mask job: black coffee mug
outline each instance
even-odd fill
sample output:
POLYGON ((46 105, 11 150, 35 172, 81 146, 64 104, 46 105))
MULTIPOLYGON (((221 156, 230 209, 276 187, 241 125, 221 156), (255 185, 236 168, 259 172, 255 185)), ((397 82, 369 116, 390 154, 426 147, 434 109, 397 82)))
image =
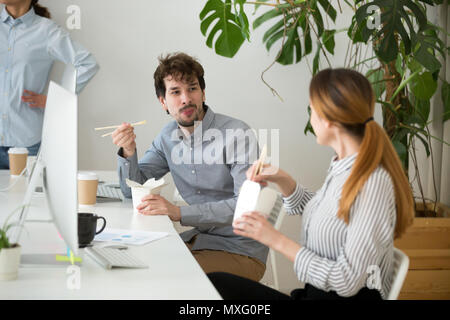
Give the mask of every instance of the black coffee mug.
POLYGON ((94 238, 96 234, 100 233, 105 229, 106 225, 106 218, 90 213, 78 213, 78 236, 79 248, 83 248, 90 244, 94 238), (98 218, 103 220, 103 225, 101 229, 97 232, 97 222, 98 218))

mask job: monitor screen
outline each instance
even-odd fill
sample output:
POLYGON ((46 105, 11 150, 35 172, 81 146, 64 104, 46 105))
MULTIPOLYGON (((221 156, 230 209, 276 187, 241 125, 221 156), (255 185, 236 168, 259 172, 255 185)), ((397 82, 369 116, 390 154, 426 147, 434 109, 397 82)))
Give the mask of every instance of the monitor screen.
MULTIPOLYGON (((77 212, 78 208, 77 185, 77 135, 78 123, 77 96, 54 82, 50 82, 45 111, 40 151, 33 169, 23 203, 25 206, 19 218, 21 226, 25 223, 27 209, 41 174, 49 211, 60 235, 75 255, 78 251, 78 223, 77 212)), ((19 231, 15 239, 19 240, 21 227, 19 231)))
POLYGON ((77 223, 77 211, 78 207, 77 190, 77 149, 78 145, 77 140, 78 117, 77 102, 77 96, 52 81, 49 87, 44 119, 40 156, 43 167, 43 183, 50 213, 57 228, 60 234, 66 243, 74 253, 77 253, 78 246, 77 223))

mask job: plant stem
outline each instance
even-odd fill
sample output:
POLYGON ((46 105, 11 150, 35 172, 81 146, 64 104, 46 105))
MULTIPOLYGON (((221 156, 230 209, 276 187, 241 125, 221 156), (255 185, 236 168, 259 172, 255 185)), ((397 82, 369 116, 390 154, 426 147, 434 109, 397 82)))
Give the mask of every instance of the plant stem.
POLYGON ((278 7, 280 5, 276 4, 268 3, 255 1, 253 2, 247 1, 245 4, 263 5, 268 6, 274 7, 278 7))
POLYGON ((287 25, 286 22, 286 12, 283 12, 283 18, 284 26, 282 42, 281 48, 273 62, 261 73, 261 79, 266 86, 271 90, 272 94, 277 96, 283 103, 284 101, 282 98, 275 89, 270 86, 265 80, 264 78, 264 74, 273 66, 281 55, 283 50, 284 44, 285 42, 287 25))
POLYGON ((417 179, 417 183, 421 197, 420 198, 422 201, 424 208, 426 208, 425 197, 423 190, 422 184, 419 171, 417 160, 415 145, 415 141, 413 137, 410 138, 411 144, 410 142, 411 148, 411 152, 410 150, 411 156, 411 158, 413 162, 415 172, 415 176, 417 179))
POLYGON ((424 130, 414 127, 406 125, 402 123, 399 123, 399 126, 409 129, 411 129, 417 132, 420 132, 426 135, 427 136, 429 135, 431 137, 442 143, 447 144, 445 145, 450 146, 450 144, 443 140, 439 138, 432 135, 430 135, 424 130))
POLYGON ((402 80, 399 86, 396 90, 392 96, 390 100, 392 103, 392 101, 397 95, 412 79, 413 78, 418 74, 420 70, 417 70, 409 77, 405 81, 403 77, 402 80))
POLYGON ((274 7, 282 9, 286 8, 295 7, 295 5, 300 5, 307 1, 305 0, 298 0, 294 1, 289 1, 289 3, 283 4, 276 4, 263 2, 255 1, 247 1, 246 4, 262 5, 274 7))
POLYGON ((428 140, 430 151, 431 160, 432 178, 435 196, 434 206, 433 208, 433 212, 436 212, 436 208, 438 199, 437 189, 435 176, 434 163, 434 159, 433 154, 432 145, 430 137, 431 137, 428 126, 425 126, 426 129, 428 134, 428 140))

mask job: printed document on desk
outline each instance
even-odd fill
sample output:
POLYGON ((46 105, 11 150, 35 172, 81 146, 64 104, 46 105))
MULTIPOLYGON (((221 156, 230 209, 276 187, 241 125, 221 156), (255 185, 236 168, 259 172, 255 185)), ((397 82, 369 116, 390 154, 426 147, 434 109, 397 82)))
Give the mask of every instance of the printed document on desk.
POLYGON ((169 235, 169 233, 165 232, 154 232, 134 230, 116 229, 110 229, 106 228, 103 232, 95 236, 94 241, 118 243, 126 245, 143 245, 148 243, 154 241, 161 239, 169 235))

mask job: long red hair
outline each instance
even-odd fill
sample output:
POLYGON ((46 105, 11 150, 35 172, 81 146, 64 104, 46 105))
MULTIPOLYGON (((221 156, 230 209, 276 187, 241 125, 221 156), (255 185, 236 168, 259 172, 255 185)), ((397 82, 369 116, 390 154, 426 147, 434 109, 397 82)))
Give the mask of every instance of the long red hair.
POLYGON ((411 188, 400 160, 393 146, 384 129, 374 121, 365 122, 374 115, 375 97, 371 84, 363 75, 353 70, 341 68, 337 69, 326 69, 318 73, 312 80, 310 86, 310 96, 311 102, 319 116, 332 122, 339 123, 350 133, 362 138, 360 149, 350 174, 344 185, 339 205, 338 217, 342 219, 348 224, 350 209, 355 199, 373 171, 380 165, 389 173, 394 186, 397 216, 394 237, 399 237, 412 222, 414 215, 414 203, 411 188))

